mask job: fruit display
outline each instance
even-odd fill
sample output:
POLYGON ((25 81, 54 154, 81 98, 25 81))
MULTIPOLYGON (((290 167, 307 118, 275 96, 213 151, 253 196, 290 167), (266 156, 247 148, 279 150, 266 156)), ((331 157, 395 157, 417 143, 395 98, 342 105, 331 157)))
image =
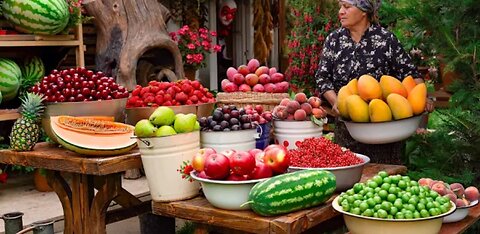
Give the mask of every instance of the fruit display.
POLYGON ((21 117, 15 121, 10 134, 10 146, 12 150, 17 151, 29 151, 33 149, 39 138, 41 133, 40 121, 44 111, 43 96, 32 93, 28 93, 23 97, 21 98, 22 102, 21 107, 21 117))
POLYGON ((277 71, 275 67, 260 66, 258 59, 252 59, 248 61, 247 65, 240 65, 238 68, 230 67, 226 70, 227 78, 221 81, 221 87, 224 92, 250 92, 283 93, 288 92, 289 84, 285 79, 283 74, 277 71))
POLYGON ((316 169, 304 170, 272 177, 255 185, 251 190, 249 194, 249 199, 248 203, 254 212, 263 216, 273 216, 292 212, 298 210, 304 209, 318 205, 328 200, 334 192, 336 187, 336 178, 332 173, 324 170, 316 169))
POLYGON ((134 131, 134 127, 130 125, 125 124, 108 120, 102 120, 97 118, 93 118, 66 116, 56 116, 54 117, 50 117, 51 127, 57 141, 65 148, 80 154, 96 156, 109 156, 122 154, 127 152, 134 148, 137 144, 136 139, 132 138, 134 131))
POLYGON ((54 70, 48 75, 42 78, 42 80, 31 88, 32 92, 45 95, 47 102, 79 102, 86 101, 107 100, 125 98, 129 96, 128 90, 124 87, 116 83, 114 78, 105 76, 102 71, 94 72, 83 67, 79 67, 77 68, 72 68, 59 71, 58 70, 54 70))
POLYGON ((340 194, 338 200, 338 204, 342 207, 343 211, 357 215, 386 219, 417 219, 440 215, 449 211, 452 205, 449 199, 440 195, 440 194, 426 186, 420 185, 417 181, 411 180, 409 176, 393 175, 388 175, 386 171, 382 171, 364 183, 357 183, 350 189, 340 194))
POLYGON ((301 121, 310 120, 312 116, 318 119, 326 117, 327 113, 321 106, 321 99, 317 97, 313 96, 308 98, 304 93, 296 93, 293 99, 285 98, 280 102, 280 104, 273 109, 272 113, 275 119, 282 120, 292 120, 301 121))
POLYGON ((174 82, 168 82, 150 81, 148 86, 144 87, 137 85, 127 102, 127 108, 138 107, 147 107, 170 106, 191 105, 205 103, 215 103, 215 99, 212 93, 197 80, 193 81, 186 79, 185 79, 174 82))
POLYGON ((17 95, 20 86, 20 82, 22 75, 20 67, 12 60, 5 58, 0 58, 0 92, 2 93, 2 97, 3 101, 8 101, 14 99, 17 95))
POLYGON ((268 122, 272 120, 272 114, 268 111, 264 111, 262 105, 255 105, 254 107, 251 105, 247 105, 243 108, 238 108, 233 105, 224 105, 224 106, 216 108, 213 112, 211 116, 205 117, 200 118, 199 120, 201 131, 234 131, 248 129, 255 129, 258 124, 262 124, 268 122))
POLYGON ((216 180, 238 181, 253 180, 264 178, 268 178, 274 175, 285 173, 289 166, 290 161, 287 149, 279 145, 271 145, 264 150, 254 149, 248 151, 234 150, 227 150, 219 152, 212 148, 202 148, 194 155, 191 161, 191 166, 197 173, 198 177, 207 179, 216 180))
POLYGON ((136 123, 134 132, 137 137, 158 137, 174 135, 178 133, 186 133, 199 130, 200 126, 197 120, 197 116, 191 113, 187 114, 180 113, 176 114, 170 107, 160 106, 150 115, 149 119, 143 119, 136 123))
POLYGON ((476 187, 472 186, 466 188, 460 183, 453 183, 449 184, 441 181, 434 180, 430 178, 422 178, 418 180, 419 185, 429 187, 430 189, 435 191, 442 196, 449 198, 453 202, 455 203, 457 207, 462 207, 469 206, 473 202, 477 201, 480 197, 478 189, 476 187))
POLYGON ((355 122, 383 122, 403 119, 422 114, 425 108, 427 95, 426 85, 424 83, 416 84, 413 78, 410 75, 401 81, 391 76, 383 75, 378 82, 374 77, 367 75, 362 75, 359 79, 354 79, 340 89, 337 96, 337 103, 338 109, 342 118, 348 120, 355 122))
POLYGON ((64 30, 68 23, 70 18, 69 6, 65 0, 4 0, 0 6, 4 16, 8 21, 14 25, 16 30, 20 32, 32 34, 37 34, 52 35, 57 34, 64 30))
POLYGON ((351 166, 363 163, 363 160, 355 156, 355 154, 349 150, 341 147, 330 140, 323 137, 318 137, 314 138, 308 138, 298 143, 296 149, 290 149, 289 152, 291 160, 291 166, 295 167, 310 168, 329 168, 351 166))

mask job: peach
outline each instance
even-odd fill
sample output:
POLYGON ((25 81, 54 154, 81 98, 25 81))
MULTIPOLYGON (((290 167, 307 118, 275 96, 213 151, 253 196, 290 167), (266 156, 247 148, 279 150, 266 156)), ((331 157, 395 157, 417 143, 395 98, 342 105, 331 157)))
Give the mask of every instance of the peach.
POLYGON ((468 187, 467 187, 464 192, 465 196, 466 199, 470 201, 475 201, 479 199, 479 192, 477 188, 472 186, 468 187))
POLYGON ((299 109, 295 111, 294 115, 294 119, 298 121, 302 121, 306 120, 307 116, 306 112, 302 109, 299 109))
POLYGON ((318 107, 320 108, 314 108, 312 109, 312 113, 314 116, 314 117, 318 119, 326 117, 327 113, 322 107, 318 107))
POLYGON ((312 108, 319 108, 321 105, 321 99, 319 97, 313 96, 308 99, 308 103, 310 104, 312 108))
POLYGON ((295 111, 301 108, 300 104, 298 104, 300 103, 294 100, 290 100, 288 104, 287 105, 287 109, 288 113, 292 114, 296 112, 295 111))
POLYGON ((283 120, 287 118, 288 114, 288 112, 286 110, 286 106, 277 106, 273 109, 272 114, 273 116, 281 120, 283 120))
POLYGON ((250 86, 246 84, 241 84, 238 88, 239 91, 244 92, 250 92, 252 91, 250 86))
POLYGON ((419 185, 422 186, 426 186, 430 187, 429 185, 433 180, 430 178, 422 178, 418 180, 419 185))
POLYGON ((433 185, 431 189, 435 191, 441 195, 442 196, 447 194, 447 190, 446 186, 442 183, 444 182, 438 182, 434 184, 433 185))
POLYGON ((306 115, 311 115, 312 111, 312 106, 308 103, 302 103, 301 105, 301 109, 305 111, 306 113, 306 115))
POLYGON ((443 196, 449 198, 452 202, 456 202, 457 198, 456 195, 455 195, 452 193, 448 193, 445 195, 443 196))
POLYGON ((452 183, 451 185, 450 183, 450 188, 456 196, 461 197, 463 197, 464 193, 464 189, 465 190, 462 184, 458 183, 452 183))
POLYGON ((435 180, 431 180, 428 185, 430 189, 431 187, 432 189, 432 186, 436 183, 440 181, 435 180))
POLYGON ((288 92, 289 87, 289 83, 287 81, 283 81, 275 84, 277 93, 284 93, 288 92))
POLYGON ((290 99, 288 98, 283 98, 280 103, 279 105, 284 106, 286 107, 290 101, 290 99))
POLYGON ((263 74, 259 76, 259 83, 264 85, 265 84, 270 83, 270 79, 271 79, 269 75, 267 74, 263 74))
POLYGON ((229 67, 226 72, 227 77, 229 81, 233 82, 233 76, 239 72, 233 67, 229 67))
POLYGON ((276 88, 275 84, 271 83, 268 83, 264 85, 265 91, 265 92, 270 93, 274 93, 276 92, 276 88))
POLYGON ((249 74, 247 75, 246 75, 245 79, 245 83, 253 87, 253 86, 257 84, 259 80, 259 77, 257 75, 253 74, 249 74))
POLYGON ((258 84, 254 85, 252 90, 255 92, 265 92, 265 89, 263 85, 261 84, 258 84))
POLYGON ((257 70, 256 69, 260 66, 260 62, 258 60, 254 58, 255 59, 250 59, 247 64, 247 66, 250 72, 253 73, 257 70))
POLYGON ((295 95, 294 100, 295 100, 299 103, 301 104, 307 102, 307 97, 305 93, 298 93, 296 94, 295 95))
POLYGON ((458 198, 460 199, 456 199, 455 203, 457 207, 464 207, 468 205, 468 203, 462 199, 458 198))
POLYGON ((245 83, 245 79, 244 75, 243 75, 239 73, 235 74, 233 77, 233 81, 236 85, 240 85, 245 83))
POLYGON ((250 73, 250 72, 247 66, 245 65, 240 65, 237 70, 238 72, 244 76, 245 76, 250 73))
POLYGON ((263 74, 268 74, 269 72, 269 68, 265 66, 260 66, 260 67, 256 69, 255 73, 257 76, 261 76, 263 74))
POLYGON ((269 70, 269 73, 267 74, 271 75, 275 73, 277 73, 277 69, 275 67, 271 67, 269 70))
POLYGON ((293 114, 289 114, 286 119, 287 120, 295 120, 294 115, 293 114))
POLYGON ((277 73, 279 72, 275 73, 270 75, 271 79, 271 82, 274 83, 278 83, 284 81, 284 75, 281 73, 277 73))

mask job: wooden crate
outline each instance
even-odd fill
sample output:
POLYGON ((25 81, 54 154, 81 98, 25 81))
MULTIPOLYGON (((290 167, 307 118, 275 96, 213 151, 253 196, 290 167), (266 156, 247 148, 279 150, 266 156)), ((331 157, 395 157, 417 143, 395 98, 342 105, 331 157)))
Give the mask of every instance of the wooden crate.
POLYGON ((239 108, 248 105, 262 105, 265 111, 272 111, 274 107, 280 103, 283 98, 289 98, 288 93, 271 93, 249 92, 233 92, 229 93, 223 92, 219 92, 216 97, 217 103, 218 106, 229 105, 234 105, 239 108))

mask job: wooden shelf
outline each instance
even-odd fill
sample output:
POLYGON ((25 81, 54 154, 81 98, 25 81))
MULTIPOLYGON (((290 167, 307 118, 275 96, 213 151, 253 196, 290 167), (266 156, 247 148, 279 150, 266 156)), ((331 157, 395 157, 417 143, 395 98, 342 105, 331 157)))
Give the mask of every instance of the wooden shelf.
POLYGON ((0 121, 16 120, 17 119, 21 116, 18 112, 18 109, 0 109, 0 121))

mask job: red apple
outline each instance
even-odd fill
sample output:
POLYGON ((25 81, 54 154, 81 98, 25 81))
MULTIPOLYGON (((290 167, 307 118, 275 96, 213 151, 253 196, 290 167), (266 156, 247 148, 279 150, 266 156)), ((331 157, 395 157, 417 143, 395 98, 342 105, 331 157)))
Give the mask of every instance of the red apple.
POLYGON ((255 105, 254 109, 256 110, 258 114, 262 114, 264 110, 264 107, 261 105, 255 105))
POLYGON ((262 152, 263 152, 263 150, 255 148, 256 149, 252 149, 247 152, 253 156, 255 156, 257 153, 262 152))
POLYGON ((208 155, 216 153, 216 151, 212 148, 202 148, 193 156, 192 161, 192 166, 196 171, 200 172, 204 170, 204 166, 206 158, 208 155))
POLYGON ((240 175, 232 173, 225 179, 228 181, 242 181, 247 180, 247 177, 244 175, 240 175))
POLYGON ((225 150, 219 153, 225 156, 230 159, 230 157, 234 155, 236 151, 232 149, 228 150, 225 150))
POLYGON ((248 153, 249 152, 242 151, 238 151, 231 157, 230 158, 230 166, 232 173, 240 175, 247 175, 251 173, 255 167, 255 157, 248 153))
POLYGON ((263 151, 256 153, 255 156, 256 161, 263 162, 264 157, 265 153, 266 152, 263 151))
POLYGON ((289 156, 288 151, 285 147, 281 146, 273 147, 270 145, 263 151, 265 152, 264 159, 264 163, 270 167, 276 173, 284 173, 287 169, 289 167, 290 161, 290 154, 289 156))
POLYGON ((230 172, 229 159, 224 155, 215 153, 207 156, 205 162, 204 168, 205 174, 209 177, 213 179, 222 179, 228 176, 230 172))
POLYGON ((252 173, 251 172, 248 176, 249 179, 256 179, 267 178, 272 177, 273 173, 272 169, 264 163, 262 162, 257 161, 256 164, 255 168, 252 173))

